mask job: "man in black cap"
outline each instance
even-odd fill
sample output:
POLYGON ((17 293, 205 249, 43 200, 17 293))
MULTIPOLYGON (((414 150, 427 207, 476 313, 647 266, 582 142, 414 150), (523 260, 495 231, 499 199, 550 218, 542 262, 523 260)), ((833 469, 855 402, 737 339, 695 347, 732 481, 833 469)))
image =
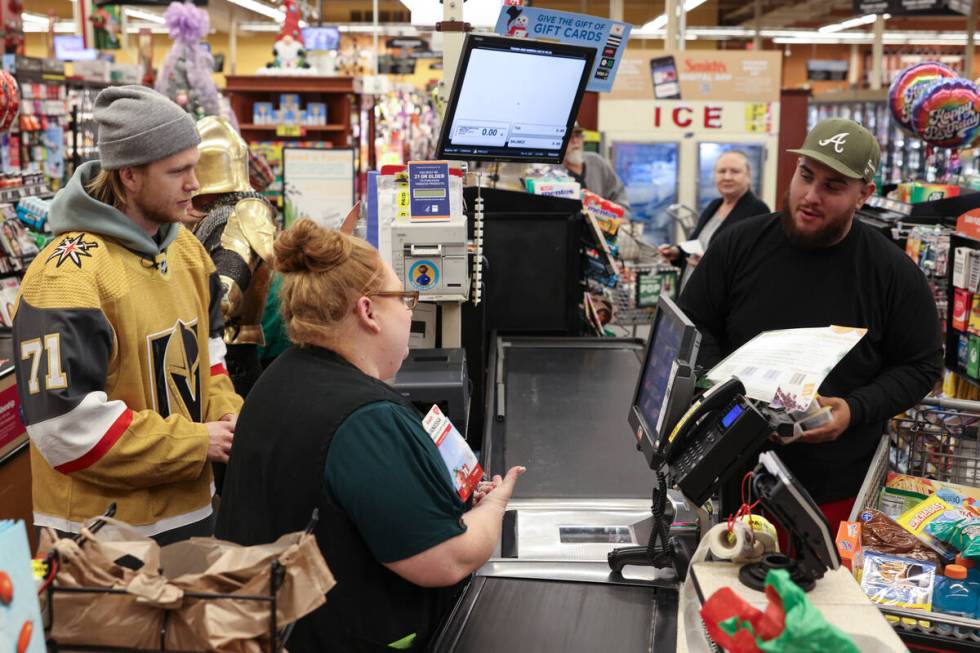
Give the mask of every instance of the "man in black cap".
POLYGON ((707 369, 763 331, 833 325, 867 328, 867 334, 834 369, 820 388, 820 404, 831 407, 831 423, 807 432, 801 440, 778 449, 779 455, 820 505, 836 533, 836 522, 847 518, 888 418, 909 408, 932 390, 942 371, 942 356, 938 310, 924 275, 902 251, 882 235, 862 225, 854 215, 876 189, 873 179, 880 157, 880 147, 872 134, 853 121, 835 118, 822 121, 809 132, 801 149, 789 150, 801 155, 781 212, 752 218, 717 236, 682 293, 678 303, 703 335, 698 365, 707 369))
POLYGON ((94 117, 99 127, 100 160, 82 164, 52 202, 49 223, 57 236, 28 267, 14 320, 13 335, 18 390, 31 443, 34 524, 76 534, 84 522, 116 503, 116 516, 162 544, 213 531, 211 461, 226 462, 242 400, 235 394, 225 368, 220 283, 210 258, 198 240, 180 225, 199 186, 194 172, 200 140, 192 118, 172 101, 143 86, 106 88, 96 99, 94 117))

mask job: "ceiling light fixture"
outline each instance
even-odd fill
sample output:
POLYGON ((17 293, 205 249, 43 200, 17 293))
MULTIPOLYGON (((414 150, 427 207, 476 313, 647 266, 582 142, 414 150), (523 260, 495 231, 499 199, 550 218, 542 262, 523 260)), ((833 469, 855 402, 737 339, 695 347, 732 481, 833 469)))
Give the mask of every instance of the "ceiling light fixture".
POLYGON ((159 24, 164 24, 165 20, 161 15, 146 11, 129 7, 123 9, 126 16, 136 19, 140 19, 149 22, 159 24))
POLYGON ((46 16, 24 12, 21 15, 23 22, 28 23, 43 24, 47 24, 50 19, 46 16))
POLYGON ((256 0, 227 0, 230 2, 245 9, 258 13, 279 22, 283 21, 285 17, 284 12, 267 5, 256 0))
MULTIPOLYGON (((837 23, 827 25, 820 27, 817 31, 821 33, 834 33, 860 26, 871 24, 875 22, 877 18, 877 14, 868 14, 863 16, 854 18, 837 23)), ((881 16, 886 20, 890 18, 890 14, 885 13, 881 16)))
MULTIPOLYGON (((667 17, 665 13, 650 21, 643 25, 638 32, 645 34, 649 32, 654 32, 663 29, 667 24, 667 17)), ((688 12, 698 7, 706 2, 706 0, 685 0, 683 7, 683 12, 688 12)))

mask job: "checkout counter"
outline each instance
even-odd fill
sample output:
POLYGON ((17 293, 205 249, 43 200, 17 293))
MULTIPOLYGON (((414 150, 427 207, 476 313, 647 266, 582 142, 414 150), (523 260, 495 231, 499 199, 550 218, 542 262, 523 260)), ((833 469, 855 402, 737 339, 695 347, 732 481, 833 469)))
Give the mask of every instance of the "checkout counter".
MULTIPOLYGON (((691 509, 683 494, 696 499, 721 487, 732 461, 754 460, 772 429, 737 391, 741 382, 721 384, 691 405, 699 334, 672 302, 663 299, 647 345, 631 339, 499 337, 491 347, 482 456, 487 475, 502 474, 510 465, 527 465, 506 512, 501 540, 492 557, 472 578, 431 648, 435 651, 497 652, 702 651, 705 645, 690 647, 685 632, 701 632, 700 618, 681 609, 680 584, 686 575, 700 603, 716 588, 729 585, 752 603, 765 595, 740 585, 738 565, 695 560, 689 567, 692 552, 710 525, 704 511, 691 509), (684 493, 670 489, 655 470, 666 471, 684 493), (658 554, 653 558, 647 544, 653 532, 659 533, 658 554), (698 429, 675 429, 671 425, 696 422, 698 429), (628 562, 620 574, 611 570, 616 560, 628 562)), ((840 596, 850 608, 837 613, 861 617, 844 625, 830 612, 826 617, 846 631, 891 651, 906 648, 839 562, 827 524, 806 493, 787 490, 795 483, 777 460, 759 476, 780 481, 768 486, 791 513, 805 512, 810 526, 800 539, 810 553, 791 563, 803 579, 817 580, 813 598, 821 609, 840 596)))
POLYGON ((433 651, 481 651, 592 652, 614 647, 617 651, 673 651, 676 640, 677 590, 669 572, 648 568, 629 578, 617 577, 609 569, 606 557, 611 547, 644 543, 649 535, 651 471, 628 445, 630 434, 625 419, 644 355, 643 342, 631 339, 499 337, 491 348, 482 456, 488 476, 500 473, 519 463, 529 467, 517 485, 506 515, 501 543, 489 562, 473 578, 434 645, 433 651))

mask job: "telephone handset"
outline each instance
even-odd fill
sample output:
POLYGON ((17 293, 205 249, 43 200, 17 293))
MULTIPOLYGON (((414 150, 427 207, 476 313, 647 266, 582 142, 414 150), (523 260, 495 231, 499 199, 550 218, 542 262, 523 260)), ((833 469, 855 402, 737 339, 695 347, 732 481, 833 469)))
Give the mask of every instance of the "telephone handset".
POLYGON ((734 377, 707 391, 695 402, 670 433, 663 456, 667 461, 671 477, 682 493, 696 505, 703 505, 721 484, 742 467, 748 465, 749 461, 766 442, 772 431, 769 421, 744 395, 744 384, 734 377))
POLYGON ((662 439, 662 454, 668 463, 672 463, 689 447, 689 442, 697 440, 696 435, 703 429, 698 429, 698 425, 710 426, 708 417, 729 405, 736 397, 745 393, 744 385, 736 376, 710 388, 697 399, 675 425, 668 438, 662 439))

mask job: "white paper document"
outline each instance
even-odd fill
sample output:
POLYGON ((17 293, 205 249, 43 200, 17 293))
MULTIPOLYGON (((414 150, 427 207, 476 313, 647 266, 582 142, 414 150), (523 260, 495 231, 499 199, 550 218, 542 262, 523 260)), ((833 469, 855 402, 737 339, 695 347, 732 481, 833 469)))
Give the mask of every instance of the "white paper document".
POLYGON ((697 239, 693 239, 679 243, 678 246, 685 255, 704 256, 704 247, 701 241, 697 239))
POLYGON ((708 373, 708 379, 717 385, 736 375, 742 382, 749 398, 772 404, 775 398, 776 407, 783 407, 789 412, 805 411, 816 396, 819 387, 832 370, 863 337, 867 329, 851 327, 828 326, 824 327, 791 329, 763 332, 745 344, 722 361, 708 373))

